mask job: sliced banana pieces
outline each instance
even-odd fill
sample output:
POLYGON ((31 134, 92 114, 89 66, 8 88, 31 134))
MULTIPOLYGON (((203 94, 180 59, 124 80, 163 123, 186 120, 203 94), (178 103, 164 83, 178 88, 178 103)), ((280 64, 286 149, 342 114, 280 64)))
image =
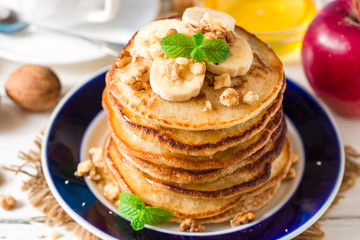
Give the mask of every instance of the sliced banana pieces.
POLYGON ((207 70, 215 74, 219 75, 227 73, 232 77, 233 77, 245 74, 251 66, 253 59, 253 55, 251 47, 245 39, 237 35, 235 42, 229 45, 230 49, 229 56, 223 63, 215 64, 210 62, 206 62, 207 70))
POLYGON ((207 14, 209 15, 217 21, 220 21, 222 27, 223 27, 229 30, 234 31, 235 27, 235 19, 229 15, 225 13, 211 9, 200 7, 190 7, 192 8, 187 8, 184 12, 182 18, 183 22, 190 24, 195 27, 199 27, 200 23, 204 16, 208 18, 210 16, 206 16, 207 14))
POLYGON ((167 19, 165 20, 160 20, 152 22, 148 24, 141 29, 139 31, 136 35, 134 39, 134 43, 136 54, 151 60, 155 59, 163 54, 160 47, 160 43, 161 39, 167 35, 170 29, 175 29, 178 33, 182 33, 186 35, 191 36, 194 34, 194 30, 190 28, 183 22, 179 20, 173 19, 167 19))
POLYGON ((204 62, 192 63, 183 63, 179 61, 172 59, 166 59, 159 57, 154 60, 150 72, 150 83, 152 90, 162 98, 171 101, 186 101, 199 94, 204 82, 206 68, 204 62))

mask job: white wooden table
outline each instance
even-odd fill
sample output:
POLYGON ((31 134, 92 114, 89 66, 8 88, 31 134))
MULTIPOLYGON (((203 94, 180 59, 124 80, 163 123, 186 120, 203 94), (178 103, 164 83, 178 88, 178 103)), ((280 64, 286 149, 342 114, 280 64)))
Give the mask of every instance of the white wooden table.
MULTIPOLYGON (((45 127, 52 111, 41 113, 32 113, 24 111, 17 107, 5 94, 3 87, 6 80, 10 73, 22 64, 2 59, 0 59, 0 80, 1 98, 0 121, 0 166, 8 166, 11 164, 21 164, 22 162, 16 158, 19 150, 27 150, 32 146, 33 140, 38 133, 45 127)), ((45 236, 45 239, 51 239, 50 235, 54 230, 62 234, 62 239, 79 239, 63 229, 59 228, 48 227, 42 222, 31 220, 32 217, 41 216, 41 213, 32 207, 27 200, 27 194, 20 190, 22 182, 27 177, 22 174, 15 176, 14 173, 5 171, 0 168, 0 194, 10 194, 16 198, 19 202, 17 208, 11 211, 5 211, 0 208, 0 239, 22 240, 39 239, 40 236, 45 236)), ((345 198, 331 211, 322 227, 326 234, 326 240, 356 240, 360 239, 360 182, 356 186, 345 194, 345 198)), ((84 62, 76 64, 68 65, 51 66, 58 75, 62 82, 63 87, 62 92, 64 94, 72 87, 82 83, 90 78, 94 73, 108 65, 113 61, 114 57, 105 57, 89 62, 84 62)), ((350 119, 334 114, 334 117, 338 125, 344 144, 350 144, 360 151, 360 119, 350 119)), ((299 61, 293 61, 285 64, 286 75, 311 92, 311 90, 307 82, 299 61)))

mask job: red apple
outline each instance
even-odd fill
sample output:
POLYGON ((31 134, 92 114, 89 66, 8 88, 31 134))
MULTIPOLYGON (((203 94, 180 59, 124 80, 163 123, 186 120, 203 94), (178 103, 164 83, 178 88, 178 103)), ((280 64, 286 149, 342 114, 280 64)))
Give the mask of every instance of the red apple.
POLYGON ((360 117, 360 12, 359 10, 360 0, 336 0, 328 4, 319 12, 310 25, 305 35, 302 48, 302 62, 307 79, 314 90, 320 97, 336 111, 345 115, 353 117, 360 117))

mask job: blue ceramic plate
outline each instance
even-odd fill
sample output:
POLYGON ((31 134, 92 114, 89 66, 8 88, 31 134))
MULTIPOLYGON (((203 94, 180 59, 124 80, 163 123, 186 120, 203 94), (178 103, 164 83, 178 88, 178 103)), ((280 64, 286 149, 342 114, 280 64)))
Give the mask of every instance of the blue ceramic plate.
MULTIPOLYGON (((116 209, 104 200, 88 180, 74 176, 78 162, 85 157, 84 152, 92 143, 91 137, 100 126, 104 129, 104 115, 101 105, 101 98, 105 83, 105 71, 69 93, 68 93, 54 111, 45 135, 42 153, 42 161, 44 173, 48 184, 52 192, 59 203, 71 217, 88 230, 103 239, 227 239, 231 240, 238 239, 289 239, 293 238, 311 226, 328 208, 336 195, 342 179, 344 168, 344 155, 341 141, 331 116, 317 100, 288 78, 283 104, 289 127, 289 136, 294 147, 294 151, 300 155, 300 160, 296 167, 298 176, 291 184, 285 184, 281 186, 278 196, 257 214, 257 220, 249 224, 231 229, 222 225, 210 226, 210 231, 203 233, 182 233, 175 229, 171 224, 159 227, 147 226, 144 230, 136 232, 131 227, 128 220, 124 219, 116 214, 116 209)), ((107 132, 100 129, 98 132, 107 132)))

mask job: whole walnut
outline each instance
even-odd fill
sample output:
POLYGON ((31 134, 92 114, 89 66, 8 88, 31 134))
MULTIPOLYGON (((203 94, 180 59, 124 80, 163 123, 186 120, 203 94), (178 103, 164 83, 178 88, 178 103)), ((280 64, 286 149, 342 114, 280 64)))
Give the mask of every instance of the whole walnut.
POLYGON ((49 109, 55 106, 58 100, 60 93, 61 85, 59 80, 57 76, 49 67, 36 65, 23 65, 14 71, 9 77, 5 85, 5 89, 9 97, 23 108, 27 110, 34 111, 44 111, 49 109))

